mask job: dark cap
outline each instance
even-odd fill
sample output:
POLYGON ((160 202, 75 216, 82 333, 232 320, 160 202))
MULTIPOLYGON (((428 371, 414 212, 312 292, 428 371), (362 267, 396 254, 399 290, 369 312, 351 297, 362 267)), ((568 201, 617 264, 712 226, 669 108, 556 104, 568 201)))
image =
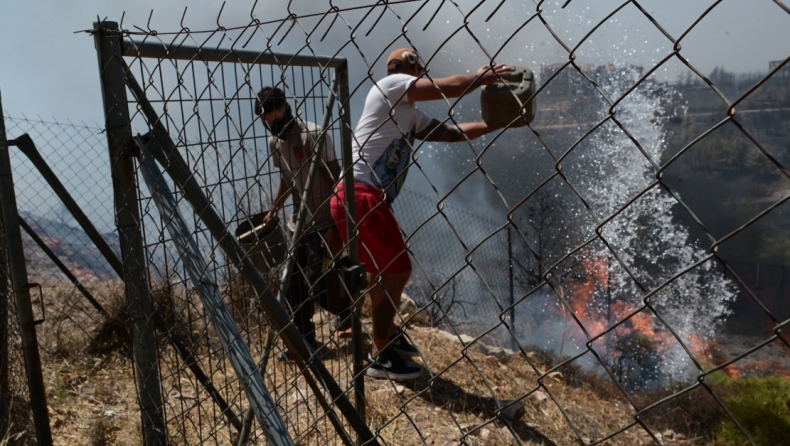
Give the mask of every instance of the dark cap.
POLYGON ((276 87, 263 87, 257 95, 255 103, 255 113, 258 115, 271 112, 277 109, 286 103, 285 95, 283 91, 276 87))

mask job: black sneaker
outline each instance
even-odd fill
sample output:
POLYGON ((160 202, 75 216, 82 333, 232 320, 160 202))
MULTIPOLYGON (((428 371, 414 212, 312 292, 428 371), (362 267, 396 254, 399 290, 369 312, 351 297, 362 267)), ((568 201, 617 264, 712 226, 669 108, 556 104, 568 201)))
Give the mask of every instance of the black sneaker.
POLYGON ((390 338, 392 341, 390 345, 400 356, 405 357, 412 357, 419 356, 419 352, 417 348, 406 338, 405 332, 398 328, 395 334, 393 334, 390 338))
POLYGON ((374 358, 369 352, 368 355, 368 360, 371 364, 366 371, 367 375, 375 378, 397 380, 408 380, 417 378, 422 374, 423 370, 418 366, 409 363, 404 360, 391 348, 387 348, 374 358))

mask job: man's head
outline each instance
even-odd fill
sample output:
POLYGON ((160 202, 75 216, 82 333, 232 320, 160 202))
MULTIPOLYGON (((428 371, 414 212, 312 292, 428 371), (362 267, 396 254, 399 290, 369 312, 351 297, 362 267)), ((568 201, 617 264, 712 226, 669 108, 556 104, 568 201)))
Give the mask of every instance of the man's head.
POLYGON ((401 48, 391 52, 387 59, 387 75, 399 73, 418 76, 424 71, 423 66, 418 54, 415 50, 408 48, 401 48))
POLYGON ((280 89, 276 87, 264 87, 257 95, 255 103, 255 113, 260 116, 266 126, 273 135, 277 136, 281 139, 286 139, 288 133, 289 133, 293 123, 293 116, 291 112, 290 106, 286 101, 284 92, 280 89))

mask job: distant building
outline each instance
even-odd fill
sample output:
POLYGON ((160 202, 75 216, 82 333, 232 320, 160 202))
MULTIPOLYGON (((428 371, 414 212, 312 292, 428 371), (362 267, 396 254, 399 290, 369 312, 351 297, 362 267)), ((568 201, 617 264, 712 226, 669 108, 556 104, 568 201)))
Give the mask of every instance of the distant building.
MULTIPOLYGON (((781 68, 773 77, 780 79, 785 79, 790 80, 790 62, 781 68)), ((773 70, 777 67, 781 65, 784 61, 769 61, 769 72, 773 70)))

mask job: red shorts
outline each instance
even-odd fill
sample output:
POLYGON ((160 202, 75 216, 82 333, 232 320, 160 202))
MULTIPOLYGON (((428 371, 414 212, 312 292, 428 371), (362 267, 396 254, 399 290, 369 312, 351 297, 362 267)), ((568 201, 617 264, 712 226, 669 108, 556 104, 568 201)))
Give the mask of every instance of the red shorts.
MULTIPOLYGON (((382 191, 372 186, 356 182, 354 186, 355 196, 355 216, 357 223, 359 261, 365 264, 367 273, 376 273, 381 271, 388 273, 411 271, 411 263, 399 228, 389 204, 382 201, 382 191)), ((348 243, 346 229, 345 192, 343 188, 343 183, 340 183, 331 199, 330 206, 332 216, 343 239, 344 243, 348 243)))

